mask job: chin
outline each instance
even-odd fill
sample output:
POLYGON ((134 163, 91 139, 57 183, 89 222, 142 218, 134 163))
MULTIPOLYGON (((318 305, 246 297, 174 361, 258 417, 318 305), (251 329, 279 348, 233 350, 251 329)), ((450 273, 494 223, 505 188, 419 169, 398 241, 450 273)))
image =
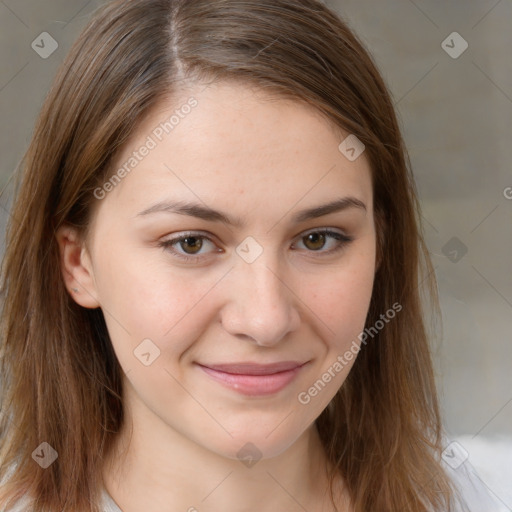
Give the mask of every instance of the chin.
POLYGON ((238 460, 250 467, 252 461, 256 461, 260 459, 267 459, 279 456, 294 444, 304 433, 306 429, 302 429, 296 424, 292 430, 289 425, 285 426, 283 420, 287 416, 285 415, 276 419, 271 428, 267 427, 267 422, 263 425, 254 420, 248 424, 252 427, 247 429, 248 423, 241 424, 239 428, 233 427, 228 430, 232 437, 227 435, 215 436, 216 440, 210 436, 207 443, 203 443, 207 449, 229 459, 238 460))

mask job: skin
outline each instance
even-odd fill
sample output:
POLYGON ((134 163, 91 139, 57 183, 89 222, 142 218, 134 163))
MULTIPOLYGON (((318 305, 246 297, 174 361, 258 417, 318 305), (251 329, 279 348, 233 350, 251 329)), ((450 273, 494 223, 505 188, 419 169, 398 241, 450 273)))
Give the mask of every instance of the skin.
MULTIPOLYGON (((370 168, 364 154, 351 163, 337 148, 344 136, 312 107, 295 101, 271 98, 267 93, 236 84, 223 83, 207 87, 195 85, 163 101, 138 127, 116 162, 120 167, 161 123, 192 96, 199 102, 120 183, 97 202, 87 240, 65 225, 58 233, 64 279, 70 294, 81 307, 103 309, 115 353, 124 372, 124 400, 127 421, 110 460, 105 462, 104 485, 124 512, 174 510, 207 511, 324 511, 333 510, 327 496, 326 459, 314 422, 335 395, 356 359, 349 361, 307 404, 299 403, 298 394, 308 390, 351 346, 363 329, 371 297, 375 270, 376 241, 370 168), (268 363, 289 360, 307 362, 290 384, 275 394, 262 397, 245 396, 214 381, 197 364, 247 362, 268 363), (143 215, 137 214, 163 200, 195 201, 241 219, 245 224, 239 227, 164 211, 143 215), (292 221, 295 212, 347 196, 363 201, 365 208, 354 207, 298 223, 292 221), (189 230, 209 237, 199 250, 191 243, 174 244, 176 252, 203 259, 184 261, 158 242, 181 236, 189 230), (354 238, 337 252, 326 254, 339 244, 333 237, 308 242, 307 234, 327 227, 354 238), (161 353, 149 366, 143 365, 133 352, 145 338, 151 340, 161 353), (235 249, 248 237, 253 237, 264 251, 250 264, 235 249), (236 457, 239 450, 250 441, 261 454, 261 459, 249 468, 236 457)), ((343 510, 351 510, 341 478, 336 491, 343 510)))

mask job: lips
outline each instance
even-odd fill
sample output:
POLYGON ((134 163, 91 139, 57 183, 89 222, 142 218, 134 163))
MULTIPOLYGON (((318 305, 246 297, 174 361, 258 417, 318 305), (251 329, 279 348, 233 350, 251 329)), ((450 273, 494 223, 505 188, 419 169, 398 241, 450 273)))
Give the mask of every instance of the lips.
POLYGON ((291 361, 286 361, 284 362, 279 362, 263 365, 262 364, 250 363, 221 364, 217 365, 203 365, 211 369, 231 374, 246 375, 268 375, 286 371, 292 370, 304 364, 291 361))
POLYGON ((307 363, 303 363, 291 361, 285 361, 268 364, 249 363, 218 364, 198 365, 207 375, 224 386, 248 396, 262 396, 276 393, 285 388, 296 376, 307 363))

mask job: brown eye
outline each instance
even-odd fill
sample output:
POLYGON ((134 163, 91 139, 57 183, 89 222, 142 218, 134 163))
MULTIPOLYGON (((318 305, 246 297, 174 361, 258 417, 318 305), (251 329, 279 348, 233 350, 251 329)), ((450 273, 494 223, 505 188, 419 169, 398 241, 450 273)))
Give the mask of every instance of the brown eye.
MULTIPOLYGON (((208 248, 208 244, 215 248, 214 242, 207 236, 194 233, 186 233, 183 236, 160 242, 161 247, 169 251, 174 255, 185 260, 193 260, 198 261, 209 256, 203 249, 208 248)), ((220 250, 214 251, 212 252, 220 252, 220 250)))
POLYGON ((187 254, 191 254, 193 255, 200 251, 203 245, 203 239, 199 237, 189 236, 182 239, 178 242, 180 246, 187 254), (189 252, 185 246, 189 246, 193 249, 189 252))
POLYGON ((326 238, 324 234, 320 232, 314 232, 316 233, 311 233, 307 235, 303 238, 305 244, 308 249, 314 250, 319 250, 324 246, 325 242, 325 238, 326 238))
POLYGON ((308 252, 318 252, 320 256, 333 254, 337 251, 342 249, 351 242, 353 241, 353 237, 348 236, 343 233, 326 229, 313 231, 303 236, 299 239, 299 243, 303 244, 307 251, 308 252), (329 245, 329 238, 331 242, 329 245))

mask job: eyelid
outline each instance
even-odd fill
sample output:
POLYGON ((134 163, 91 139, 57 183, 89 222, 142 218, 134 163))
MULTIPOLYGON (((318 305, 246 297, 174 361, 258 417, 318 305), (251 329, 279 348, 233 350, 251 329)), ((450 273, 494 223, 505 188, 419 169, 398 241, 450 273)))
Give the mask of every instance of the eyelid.
MULTIPOLYGON (((180 243, 179 242, 189 237, 201 239, 214 243, 212 238, 216 238, 211 233, 200 231, 188 231, 178 235, 173 238, 167 239, 160 242, 159 246, 170 251, 178 258, 183 260, 199 262, 208 257, 208 254, 188 255, 175 250, 171 247, 180 243)), ((327 251, 321 250, 316 251, 310 250, 306 252, 319 254, 321 256, 325 256, 333 254, 344 248, 344 247, 355 239, 337 228, 321 227, 319 228, 312 228, 300 233, 293 239, 299 241, 310 234, 315 233, 324 234, 332 238, 336 239, 338 243, 336 247, 327 251)), ((222 249, 212 252, 215 253, 222 252, 222 249)), ((293 241, 292 246, 297 242, 293 241)))
MULTIPOLYGON (((188 255, 175 250, 171 247, 178 244, 181 241, 189 237, 192 237, 209 241, 209 242, 214 243, 212 238, 215 238, 211 233, 198 231, 186 231, 179 235, 169 239, 162 240, 159 244, 159 246, 171 252, 175 256, 183 260, 193 260, 197 262, 200 261, 206 257, 208 257, 208 254, 201 254, 197 256, 193 255, 188 255)), ((212 252, 222 252, 220 250, 212 252)))
POLYGON ((342 231, 335 230, 336 228, 323 227, 325 228, 315 228, 306 231, 300 234, 296 237, 300 242, 302 238, 304 238, 313 233, 318 233, 326 235, 338 241, 337 245, 332 249, 326 251, 322 250, 315 251, 311 250, 307 251, 308 253, 313 254, 317 253, 326 256, 331 255, 344 248, 348 244, 354 240, 354 237, 350 236, 346 234, 342 231))
POLYGON ((298 234, 295 238, 302 238, 312 233, 335 233, 345 237, 350 238, 349 237, 344 231, 339 228, 329 227, 322 227, 318 228, 312 228, 302 232, 298 234))

